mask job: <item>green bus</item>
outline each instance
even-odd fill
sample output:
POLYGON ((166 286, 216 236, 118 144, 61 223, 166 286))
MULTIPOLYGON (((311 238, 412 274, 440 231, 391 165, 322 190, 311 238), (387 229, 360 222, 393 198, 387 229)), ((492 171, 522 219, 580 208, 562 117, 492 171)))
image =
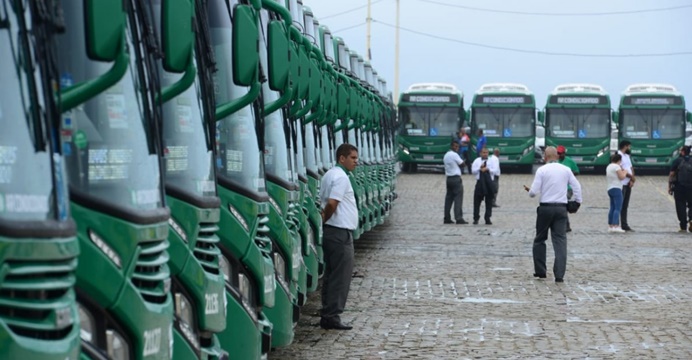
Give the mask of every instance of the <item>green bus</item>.
POLYGON ((398 158, 404 172, 416 172, 418 164, 440 165, 445 152, 449 149, 450 142, 456 135, 463 123, 465 117, 463 100, 463 93, 453 85, 441 83, 420 83, 411 85, 407 90, 400 95, 398 106, 398 113, 400 126, 397 138, 398 148, 398 158))
POLYGON ((11 359, 63 360, 77 358, 80 346, 80 328, 74 288, 79 247, 76 236, 76 225, 70 217, 63 153, 57 127, 61 120, 53 86, 59 79, 53 66, 56 62, 55 55, 54 27, 58 13, 44 12, 39 16, 36 2, 4 1, 0 6, 4 24, 0 28, 0 109, 0 123, 4 126, 0 136, 0 250, 0 262, 2 269, 0 280, 0 358, 11 359))
POLYGON ((482 85, 475 93, 470 107, 471 149, 470 160, 475 159, 480 151, 476 146, 478 139, 478 130, 482 129, 487 141, 485 146, 489 149, 499 148, 501 152, 500 158, 503 167, 507 166, 516 167, 528 172, 532 170, 534 160, 536 103, 534 95, 525 85, 508 83, 491 83, 482 85))
POLYGON ((627 87, 621 96, 618 112, 613 117, 618 126, 618 141, 627 140, 632 143, 631 158, 633 166, 645 168, 661 168, 668 169, 678 155, 678 151, 685 141, 686 123, 692 122, 691 114, 686 111, 684 97, 673 86, 665 84, 634 84, 627 87))
POLYGON ((555 146, 562 145, 569 149, 567 153, 577 164, 582 169, 592 169, 605 167, 609 164, 612 114, 609 94, 601 86, 593 84, 563 84, 556 87, 548 97, 544 110, 539 112, 539 123, 546 128, 545 146, 555 146))

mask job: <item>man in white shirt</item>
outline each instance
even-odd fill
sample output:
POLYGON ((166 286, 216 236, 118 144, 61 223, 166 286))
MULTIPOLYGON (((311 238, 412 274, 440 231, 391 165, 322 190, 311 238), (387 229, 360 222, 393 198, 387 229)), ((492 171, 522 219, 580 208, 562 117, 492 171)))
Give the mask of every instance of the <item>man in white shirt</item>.
POLYGON ((475 177, 477 181, 474 192, 474 225, 478 224, 480 217, 480 206, 482 201, 485 200, 485 210, 484 219, 486 225, 492 225, 491 219, 492 213, 492 201, 494 197, 494 185, 493 181, 495 176, 499 174, 499 169, 498 164, 488 159, 488 149, 484 147, 480 153, 481 156, 475 159, 472 165, 472 173, 475 177))
POLYGON ((446 178, 446 192, 444 208, 444 224, 450 224, 455 223, 451 220, 450 211, 453 203, 454 205, 454 212, 456 224, 468 224, 463 218, 462 206, 463 202, 463 185, 461 175, 461 167, 464 163, 458 153, 460 145, 456 140, 453 140, 448 151, 443 158, 446 178))
POLYGON ((582 193, 580 184, 569 168, 557 162, 558 158, 556 147, 548 146, 544 154, 546 165, 541 166, 537 171, 531 187, 523 186, 531 198, 540 193, 540 203, 537 210, 536 233, 533 245, 534 277, 546 278, 547 271, 546 264, 546 242, 549 229, 551 233, 551 237, 555 255, 553 270, 556 282, 563 282, 566 269, 567 251, 567 239, 566 235, 567 217, 567 185, 570 185, 573 191, 573 199, 581 205, 582 199, 582 193))
POLYGON ((350 174, 356 167, 358 162, 358 152, 356 146, 346 143, 339 146, 336 152, 337 165, 325 173, 321 182, 320 194, 323 228, 323 244, 325 267, 321 292, 322 302, 320 326, 324 329, 350 330, 353 326, 343 324, 339 316, 344 310, 350 287, 354 258, 353 238, 352 233, 358 226, 358 210, 354 190, 351 183, 350 174))
POLYGON ((489 156, 489 161, 492 161, 496 163, 495 166, 497 167, 498 171, 494 178, 493 182, 495 187, 494 190, 494 194, 492 204, 491 206, 495 208, 500 206, 497 203, 497 197, 499 190, 499 181, 501 173, 500 158, 499 160, 500 152, 500 148, 495 148, 492 155, 489 156))
POLYGON ((619 148, 618 154, 622 155, 621 166, 622 168, 627 171, 627 175, 622 181, 623 202, 620 215, 620 224, 622 229, 629 232, 634 231, 628 224, 628 218, 627 220, 629 202, 630 200, 631 190, 636 180, 630 157, 631 149, 631 143, 627 140, 622 140, 619 144, 618 148, 619 148))

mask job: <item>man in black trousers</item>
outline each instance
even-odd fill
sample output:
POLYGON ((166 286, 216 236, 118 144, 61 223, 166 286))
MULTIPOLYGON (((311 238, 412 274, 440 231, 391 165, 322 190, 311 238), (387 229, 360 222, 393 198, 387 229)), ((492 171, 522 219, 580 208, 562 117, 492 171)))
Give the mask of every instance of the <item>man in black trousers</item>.
POLYGON ((487 148, 483 148, 480 152, 480 157, 475 159, 472 165, 472 172, 477 181, 474 192, 474 220, 473 224, 477 225, 480 218, 480 205, 485 199, 485 212, 484 217, 486 225, 492 225, 491 219, 492 213, 492 203, 495 193, 494 177, 498 175, 500 171, 498 163, 488 160, 488 156, 489 152, 487 148))
POLYGON ((669 176, 669 194, 674 195, 675 205, 677 217, 679 221, 679 231, 683 232, 692 231, 692 160, 690 156, 690 146, 685 146, 680 149, 680 156, 673 161, 669 176))
POLYGON ((569 168, 557 162, 558 158, 556 147, 548 146, 544 153, 546 165, 541 166, 537 171, 533 182, 530 188, 524 185, 524 189, 528 192, 531 198, 540 193, 540 203, 537 209, 536 234, 533 245, 534 276, 540 278, 547 278, 546 253, 546 241, 550 229, 555 256, 553 271, 557 283, 563 282, 566 270, 567 252, 567 239, 566 235, 567 219, 567 185, 570 185, 573 191, 573 198, 579 205, 582 201, 581 185, 569 168))
POLYGON ((631 149, 631 143, 627 140, 622 140, 619 144, 619 149, 618 153, 622 156, 621 165, 622 168, 627 171, 626 178, 622 180, 623 203, 621 210, 621 228, 624 230, 629 232, 634 230, 629 226, 627 217, 632 187, 634 186, 636 180, 630 157, 631 149))

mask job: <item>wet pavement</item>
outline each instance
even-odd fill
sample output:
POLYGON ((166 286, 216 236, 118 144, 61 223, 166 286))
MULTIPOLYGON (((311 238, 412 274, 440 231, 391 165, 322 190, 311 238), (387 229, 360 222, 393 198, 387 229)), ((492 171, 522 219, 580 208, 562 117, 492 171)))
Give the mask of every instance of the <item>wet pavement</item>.
MULTIPOLYGON (((491 225, 443 225, 444 174, 429 172, 414 174, 400 174, 397 187, 399 198, 388 220, 356 241, 356 270, 346 311, 341 318, 355 327, 350 331, 321 330, 318 325, 319 293, 313 293, 303 308, 293 345, 270 352, 270 359, 610 359, 656 358, 661 359, 692 359, 692 233, 679 233, 672 197, 667 194, 667 176, 641 176, 633 190, 630 207, 630 225, 637 231, 624 234, 608 234, 607 227, 608 201, 605 176, 583 175, 578 178, 584 188, 584 203, 577 214, 570 216, 573 232, 568 234, 568 262, 564 283, 556 283, 550 271, 547 279, 534 279, 531 252, 538 199, 530 199, 521 186, 531 184, 533 176, 525 174, 506 174, 501 177, 498 201, 501 207, 494 209, 491 225)), ((464 219, 472 222, 472 198, 475 181, 470 175, 464 175, 464 219)), ((548 265, 552 268, 552 246, 548 244, 548 265)))

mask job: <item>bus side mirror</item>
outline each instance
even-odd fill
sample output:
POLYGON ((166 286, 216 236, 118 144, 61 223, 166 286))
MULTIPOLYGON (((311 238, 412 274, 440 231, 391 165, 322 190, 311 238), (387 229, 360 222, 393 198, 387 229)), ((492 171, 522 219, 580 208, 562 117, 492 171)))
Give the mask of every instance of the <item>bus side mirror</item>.
POLYGON ((259 62, 259 53, 258 49, 259 43, 259 31, 257 21, 256 13, 252 6, 248 5, 238 5, 234 8, 233 27, 233 37, 232 41, 233 45, 233 57, 232 62, 234 83, 239 86, 250 86, 257 82, 259 62))
POLYGON ((163 67, 167 72, 180 73, 186 70, 189 64, 194 45, 194 40, 193 23, 194 13, 193 2, 189 0, 164 0, 162 6, 162 25, 161 34, 163 50, 165 54, 163 61, 163 67))
POLYGON ((125 16, 122 0, 84 0, 85 10, 86 44, 87 55, 90 59, 98 61, 111 62, 115 60, 118 55, 122 50, 125 25, 125 16))
POLYGON ((283 22, 278 20, 272 20, 268 25, 268 83, 271 90, 278 91, 283 91, 287 90, 289 71, 291 60, 289 53, 289 45, 287 32, 285 30, 283 22))
POLYGON ((686 114, 686 119, 688 123, 692 123, 692 113, 688 112, 686 114))
POLYGON ((616 125, 619 124, 619 114, 616 110, 614 113, 613 111, 613 121, 616 125))
POLYGON ((538 111, 538 123, 543 126, 545 122, 545 112, 543 111, 538 111))
POLYGON ((468 111, 465 111, 465 120, 468 122, 470 122, 471 118, 470 114, 470 110, 466 110, 468 111))

